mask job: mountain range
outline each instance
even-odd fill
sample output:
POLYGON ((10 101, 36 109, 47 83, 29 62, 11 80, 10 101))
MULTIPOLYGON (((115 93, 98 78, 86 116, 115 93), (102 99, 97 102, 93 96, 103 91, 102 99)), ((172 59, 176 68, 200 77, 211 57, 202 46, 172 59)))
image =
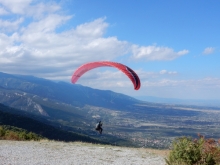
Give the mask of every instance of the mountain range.
POLYGON ((220 100, 216 99, 184 99, 170 98, 166 98, 150 96, 136 96, 138 97, 134 97, 139 100, 146 101, 154 103, 171 104, 188 105, 205 106, 220 107, 220 100))
MULTIPOLYGON (((96 122, 103 119, 107 121, 105 115, 108 116, 108 113, 115 113, 115 110, 124 112, 133 110, 133 106, 142 102, 129 96, 107 90, 100 90, 78 85, 62 82, 56 82, 49 80, 32 76, 16 75, 8 74, 0 72, 0 103, 12 108, 11 109, 11 113, 19 113, 13 109, 19 110, 20 114, 25 115, 30 118, 37 120, 63 130, 78 133, 84 135, 88 135, 93 138, 97 138, 97 135, 94 130, 94 126, 96 122), (102 111, 108 111, 104 115, 102 111)), ((117 141, 118 142, 127 143, 127 141, 110 135, 100 137, 106 139, 111 139, 110 143, 117 141)))
POLYGON ((136 104, 141 102, 141 101, 125 95, 107 90, 105 91, 91 88, 79 85, 72 84, 63 82, 56 82, 44 79, 31 76, 16 75, 12 75, 4 73, 0 73, 0 103, 7 105, 11 107, 18 108, 27 111, 31 111, 48 117, 48 113, 41 107, 46 103, 53 102, 57 104, 64 104, 76 107, 81 107, 85 105, 89 105, 112 109, 129 110, 131 105, 136 104))
MULTIPOLYGON (((44 135, 49 136, 43 128, 47 128, 52 131, 52 126, 57 132, 61 131, 64 136, 69 136, 73 139, 75 135, 79 139, 93 141, 97 140, 105 143, 117 145, 162 148, 169 148, 170 143, 175 137, 182 136, 191 136, 196 137, 198 132, 206 135, 212 138, 218 138, 220 134, 219 126, 220 108, 211 106, 198 106, 175 104, 169 103, 163 104, 155 102, 149 102, 152 98, 147 99, 148 102, 139 100, 123 94, 113 92, 109 90, 100 90, 74 84, 63 82, 57 82, 32 76, 5 74, 0 72, 0 124, 22 127, 22 129, 35 130, 44 130, 44 135), (103 134, 101 135, 95 131, 95 125, 100 119, 103 123, 103 134), (36 127, 37 122, 40 122, 41 128, 36 127), (7 109, 2 113, 2 109, 7 109), (20 120, 24 120, 23 124, 20 120), (29 125, 33 125, 30 129, 29 125), (16 116, 23 116, 23 118, 16 116)), ((57 139, 67 139, 64 137, 60 137, 57 139)), ((53 138, 57 138, 53 133, 53 138)))

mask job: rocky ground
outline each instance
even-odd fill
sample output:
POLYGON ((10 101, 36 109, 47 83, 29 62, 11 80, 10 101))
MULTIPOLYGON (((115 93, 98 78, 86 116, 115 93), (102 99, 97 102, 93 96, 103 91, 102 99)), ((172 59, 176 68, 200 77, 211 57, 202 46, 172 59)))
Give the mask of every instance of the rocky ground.
POLYGON ((38 142, 30 141, 12 141, 0 140, 0 164, 3 165, 52 165, 95 165, 99 164, 106 165, 110 164, 117 165, 165 165, 165 161, 164 159, 169 151, 154 150, 150 149, 138 148, 131 148, 114 146, 93 144, 76 142, 72 143, 59 142, 51 141, 42 141, 38 142))

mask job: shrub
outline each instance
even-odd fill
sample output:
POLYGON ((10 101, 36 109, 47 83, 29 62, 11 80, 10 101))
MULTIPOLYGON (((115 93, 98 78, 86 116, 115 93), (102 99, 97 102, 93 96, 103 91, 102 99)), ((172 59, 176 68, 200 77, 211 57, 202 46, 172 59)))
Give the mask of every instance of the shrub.
POLYGON ((1 125, 0 128, 0 138, 4 136, 5 136, 6 131, 5 130, 1 125))
POLYGON ((10 131, 6 131, 6 134, 5 139, 8 140, 20 140, 17 133, 15 132, 10 131))
POLYGON ((182 137, 175 140, 174 141, 172 145, 172 149, 170 153, 169 154, 167 159, 165 159, 167 164, 170 165, 211 165, 220 164, 220 149, 219 144, 220 146, 220 139, 218 142, 213 139, 205 139, 205 137, 199 134, 199 138, 194 140, 190 137, 182 137))
POLYGON ((44 138, 40 135, 33 133, 34 132, 29 132, 23 129, 11 126, 3 125, 4 126, 0 126, 0 140, 37 140, 35 141, 42 139, 44 138))

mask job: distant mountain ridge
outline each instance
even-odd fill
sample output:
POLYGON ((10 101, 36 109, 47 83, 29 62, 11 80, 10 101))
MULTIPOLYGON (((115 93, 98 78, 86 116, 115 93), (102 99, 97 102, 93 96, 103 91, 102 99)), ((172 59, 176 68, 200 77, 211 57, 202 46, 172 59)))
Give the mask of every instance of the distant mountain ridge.
MULTIPOLYGON (((108 90, 104 91, 78 85, 62 82, 56 82, 31 76, 13 75, 0 72, 0 103, 9 107, 11 107, 11 113, 13 114, 20 115, 42 122, 42 123, 59 129, 63 131, 71 132, 82 135, 89 138, 96 139, 109 143, 125 145, 133 145, 130 141, 116 136, 111 133, 100 136, 97 134, 94 128, 97 120, 103 119, 107 123, 112 114, 114 116, 116 111, 133 111, 133 105, 140 103, 141 101, 125 95, 113 92, 108 90), (20 110, 15 112, 14 108, 20 110)), ((4 124, 6 124, 19 127, 19 125, 13 125, 13 121, 11 120, 4 124)))
POLYGON ((169 104, 174 104, 187 105, 204 106, 213 106, 220 107, 220 100, 214 99, 185 99, 169 98, 165 98, 149 96, 139 96, 135 98, 137 99, 150 102, 154 103, 169 104))
POLYGON ((140 101, 129 96, 117 93, 107 90, 105 91, 82 86, 63 82, 56 82, 49 80, 44 79, 31 76, 17 75, 13 75, 0 72, 0 103, 16 108, 41 114, 41 115, 48 116, 47 112, 42 108, 40 102, 50 100, 54 102, 58 102, 63 103, 77 107, 77 106, 81 107, 85 105, 97 106, 111 109, 115 109, 128 110, 131 105, 139 103, 140 101))
MULTIPOLYGON (((155 103, 138 100, 128 96, 110 91, 99 90, 73 84, 62 82, 56 82, 31 76, 15 75, 0 73, 0 103, 9 106, 8 112, 30 118, 61 130, 71 132, 116 145, 131 146, 138 146, 142 147, 146 145, 155 148, 164 148, 168 147, 169 143, 173 138, 182 135, 189 136, 195 136, 196 132, 202 132, 215 138, 219 136, 219 117, 220 113, 219 108, 213 107, 203 107, 188 105, 184 106, 180 105, 155 103), (103 134, 99 135, 95 130, 95 125, 100 119, 103 123, 103 134), (158 143, 154 143, 155 139, 159 139, 158 143), (14 108, 19 109, 19 111, 15 111, 14 108), (144 141, 147 137, 148 141, 144 141)), ((13 126, 13 120, 9 120, 8 124, 13 126)), ((3 115, 0 114, 0 122, 3 115)), ((16 118, 16 122, 20 121, 16 118)))

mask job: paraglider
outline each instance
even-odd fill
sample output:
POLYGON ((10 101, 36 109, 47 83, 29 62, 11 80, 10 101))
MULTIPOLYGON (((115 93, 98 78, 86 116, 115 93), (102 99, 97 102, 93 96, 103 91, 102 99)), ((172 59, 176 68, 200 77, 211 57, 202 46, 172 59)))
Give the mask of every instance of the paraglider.
POLYGON ((103 130, 102 128, 102 124, 100 120, 96 125, 95 131, 96 130, 97 132, 98 130, 101 135, 103 130))
POLYGON ((83 65, 76 69, 76 70, 72 76, 72 80, 71 78, 72 83, 76 83, 79 78, 85 73, 90 70, 99 67, 104 67, 108 66, 109 67, 113 67, 118 69, 124 73, 132 82, 135 90, 139 90, 139 89, 141 85, 140 80, 138 76, 132 69, 125 65, 119 63, 107 61, 101 61, 97 62, 93 62, 87 63, 83 65))
MULTIPOLYGON (((113 67, 121 71, 130 79, 133 84, 135 90, 139 90, 141 86, 141 84, 140 80, 138 76, 132 69, 127 66, 120 63, 107 61, 100 61, 96 62, 92 62, 84 64, 77 68, 73 74, 71 80, 71 81, 74 85, 82 75, 87 72, 93 69, 100 67, 113 67)), ((102 128, 102 124, 100 120, 96 125, 95 130, 99 132, 99 134, 102 134, 103 129, 102 128)))

